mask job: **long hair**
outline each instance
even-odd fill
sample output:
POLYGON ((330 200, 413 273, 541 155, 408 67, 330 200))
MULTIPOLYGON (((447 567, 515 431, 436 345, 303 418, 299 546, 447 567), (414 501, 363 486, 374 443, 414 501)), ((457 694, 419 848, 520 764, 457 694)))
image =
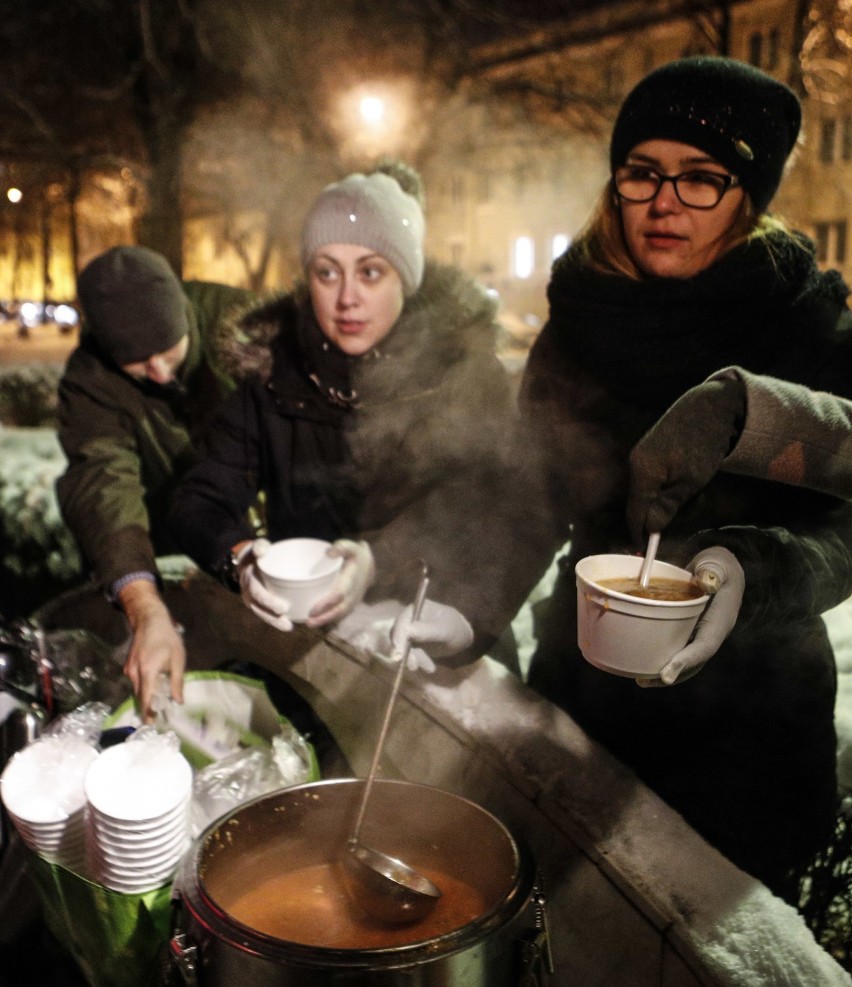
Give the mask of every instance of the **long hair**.
MULTIPOLYGON (((638 281, 645 277, 629 253, 624 236, 619 204, 613 183, 611 179, 605 187, 592 214, 577 239, 574 247, 579 253, 582 262, 601 273, 622 275, 638 281)), ((791 229, 783 219, 764 213, 756 214, 749 196, 745 195, 743 205, 730 229, 723 235, 721 256, 740 244, 750 240, 760 240, 765 243, 768 251, 772 252, 768 239, 769 234, 787 235, 793 242, 797 242, 791 229)))

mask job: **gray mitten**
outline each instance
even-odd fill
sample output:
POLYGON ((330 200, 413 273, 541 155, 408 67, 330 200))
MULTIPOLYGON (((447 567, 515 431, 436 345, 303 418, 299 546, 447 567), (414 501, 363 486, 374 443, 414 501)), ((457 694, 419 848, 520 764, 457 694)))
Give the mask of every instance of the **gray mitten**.
POLYGON ((741 434, 746 410, 745 385, 737 378, 725 378, 705 382, 689 390, 676 401, 634 447, 630 454, 630 485, 627 509, 627 518, 631 535, 637 545, 644 545, 650 532, 664 530, 683 504, 702 490, 713 477, 741 434))

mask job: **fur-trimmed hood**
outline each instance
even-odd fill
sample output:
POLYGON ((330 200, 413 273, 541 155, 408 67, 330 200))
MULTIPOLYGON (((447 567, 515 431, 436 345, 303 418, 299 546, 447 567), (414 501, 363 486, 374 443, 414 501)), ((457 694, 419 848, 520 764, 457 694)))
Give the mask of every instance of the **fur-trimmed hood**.
MULTIPOLYGON (((419 290, 407 300, 396 325, 380 347, 383 356, 394 358, 402 376, 395 379, 395 391, 408 375, 414 375, 421 384, 442 373, 448 364, 462 362, 475 354, 494 353, 497 344, 496 301, 487 294, 483 287, 454 267, 427 261, 423 282, 419 290)), ((235 314, 217 329, 216 349, 224 371, 236 381, 254 375, 268 381, 273 372, 275 348, 281 335, 289 336, 296 333, 300 321, 313 318, 306 284, 299 282, 291 292, 280 294, 235 314)), ((363 370, 369 374, 370 361, 363 361, 363 370)))

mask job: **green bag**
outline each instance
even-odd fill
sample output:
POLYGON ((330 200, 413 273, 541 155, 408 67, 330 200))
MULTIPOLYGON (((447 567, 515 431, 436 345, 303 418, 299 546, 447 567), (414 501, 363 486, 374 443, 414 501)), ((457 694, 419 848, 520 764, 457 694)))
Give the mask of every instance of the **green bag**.
MULTIPOLYGON (((184 704, 172 710, 174 722, 167 725, 177 733, 181 742, 181 751, 195 769, 201 769, 223 755, 225 751, 205 746, 194 729, 205 720, 212 720, 214 716, 218 725, 233 737, 238 737, 240 747, 268 746, 283 724, 289 724, 287 718, 279 714, 271 700, 262 681, 234 673, 218 671, 193 671, 184 676, 184 704)), ((105 723, 105 727, 140 726, 141 722, 134 699, 130 698, 118 707, 105 723)), ((319 771, 314 749, 308 744, 312 775, 307 781, 319 780, 319 771)))
POLYGON ((161 956, 171 934, 170 921, 171 884, 140 894, 123 894, 94 883, 58 865, 49 863, 29 850, 30 871, 39 894, 44 922, 51 933, 74 959, 91 987, 156 987, 160 978, 161 956))
MULTIPOLYGON (((171 884, 138 895, 115 892, 27 851, 47 928, 76 962, 91 987, 158 987, 163 952, 171 935, 170 922, 171 884)), ((189 672, 185 677, 185 715, 190 719, 212 711, 238 733, 241 747, 267 746, 289 720, 278 714, 262 682, 229 672, 189 672)), ((104 728, 140 724, 132 699, 126 701, 107 720, 104 728)), ((208 752, 197 748, 188 740, 182 740, 181 750, 196 770, 212 762, 208 752)), ((313 746, 307 743, 310 764, 308 781, 317 781, 321 775, 313 746)))

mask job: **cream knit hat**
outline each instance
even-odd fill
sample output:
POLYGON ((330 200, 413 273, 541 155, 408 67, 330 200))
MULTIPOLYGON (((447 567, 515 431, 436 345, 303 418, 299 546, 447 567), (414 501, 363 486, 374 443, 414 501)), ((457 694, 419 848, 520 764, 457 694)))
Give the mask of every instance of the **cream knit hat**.
POLYGON ((415 293, 422 280, 424 264, 423 244, 425 225, 422 209, 416 198, 404 191, 398 182, 387 174, 376 172, 369 175, 354 173, 324 189, 311 205, 303 224, 301 238, 301 262, 306 269, 312 256, 319 248, 333 243, 355 244, 367 247, 384 257, 400 275, 406 296, 415 293))

